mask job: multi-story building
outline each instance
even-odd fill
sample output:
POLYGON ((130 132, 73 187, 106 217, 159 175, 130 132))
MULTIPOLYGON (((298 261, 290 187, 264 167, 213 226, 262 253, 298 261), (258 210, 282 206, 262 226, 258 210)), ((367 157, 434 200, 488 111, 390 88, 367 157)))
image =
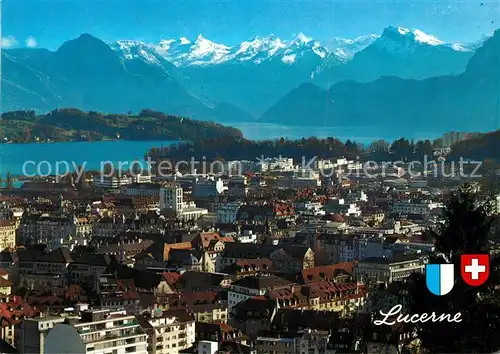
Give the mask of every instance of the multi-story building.
POLYGON ((384 283, 388 284, 394 281, 400 281, 414 273, 423 273, 425 266, 425 260, 421 257, 417 255, 399 255, 391 258, 386 258, 374 257, 361 260, 355 265, 354 270, 355 277, 363 282, 378 283, 384 283))
POLYGON ((231 196, 242 197, 244 197, 248 192, 247 176, 231 176, 228 181, 227 186, 228 187, 227 194, 231 196))
POLYGON ((443 207, 443 203, 438 203, 427 200, 412 200, 409 199, 405 200, 395 201, 391 207, 391 212, 395 214, 412 215, 417 215, 426 216, 430 214, 431 210, 443 207))
POLYGON ((202 198, 207 197, 211 197, 219 195, 223 193, 224 189, 224 185, 223 181, 219 178, 215 179, 216 178, 208 178, 203 180, 198 180, 193 186, 192 195, 195 197, 200 197, 202 198))
POLYGON ((231 224, 235 223, 237 219, 238 212, 243 202, 238 201, 234 201, 236 202, 220 203, 216 206, 216 220, 218 223, 231 224))
POLYGON ((2 314, 2 320, 0 324, 0 339, 5 341, 10 345, 15 345, 16 331, 16 327, 20 324, 23 319, 35 316, 37 311, 26 302, 22 297, 14 295, 0 295, 0 311, 2 314))
POLYGON ((167 208, 172 210, 177 215, 181 214, 183 209, 183 190, 180 186, 176 185, 166 185, 161 187, 160 192, 160 209, 163 210, 167 208))
POLYGON ((122 232, 126 229, 125 221, 125 217, 119 217, 113 216, 115 217, 105 217, 100 219, 93 223, 93 228, 92 232, 94 237, 105 238, 110 238, 114 237, 122 232))
POLYGON ((70 353, 74 354, 89 353, 115 353, 119 354, 128 353, 140 353, 144 354, 148 353, 147 335, 139 323, 135 316, 127 316, 124 311, 111 312, 108 310, 101 310, 99 311, 89 311, 83 312, 81 321, 72 323, 58 323, 50 331, 45 339, 44 353, 49 354, 53 354, 70 353))
POLYGON ((16 245, 16 224, 14 221, 6 220, 0 220, 0 251, 5 250, 13 250, 16 245))
POLYGON ((271 290, 267 296, 271 299, 277 302, 278 308, 286 308, 296 310, 306 310, 336 312, 343 316, 347 316, 352 314, 363 305, 366 297, 365 287, 361 284, 355 283, 337 283, 329 280, 325 281, 314 282, 302 285, 295 284, 276 290, 271 290))
POLYGON ((120 177, 116 176, 98 175, 95 175, 92 180, 94 187, 100 188, 103 189, 117 189, 125 185, 132 183, 132 179, 129 177, 124 176, 120 177))
POLYGON ((228 292, 228 307, 229 311, 241 302, 255 296, 263 296, 270 289, 286 286, 292 284, 289 281, 275 276, 249 276, 240 279, 232 283, 230 290, 228 292))
POLYGON ((65 322, 65 317, 57 316, 39 316, 39 317, 23 319, 16 327, 16 348, 22 353, 36 353, 43 354, 44 352, 45 339, 49 331, 57 324, 65 322))
POLYGON ((85 217, 79 217, 74 221, 75 225, 75 232, 74 236, 78 238, 90 238, 92 234, 93 227, 93 223, 89 218, 85 217))
POLYGON ((25 258, 22 252, 20 255, 19 268, 21 285, 31 289, 41 287, 63 287, 67 285, 68 279, 68 267, 73 261, 70 253, 67 248, 59 248, 44 254, 31 256, 28 254, 25 258))
POLYGON ((349 203, 342 199, 331 199, 325 204, 324 208, 327 213, 336 213, 341 214, 347 216, 361 216, 361 210, 357 204, 353 203, 349 203))
POLYGON ((160 193, 161 185, 154 183, 133 183, 122 187, 124 194, 132 196, 145 197, 157 197, 160 193))
POLYGON ((184 349, 191 347, 195 340, 195 321, 193 317, 183 310, 173 310, 165 311, 158 308, 153 310, 151 315, 141 315, 136 317, 144 330, 148 335, 147 352, 151 354, 175 354, 184 349))
POLYGON ((256 172, 264 172, 277 170, 284 171, 290 171, 294 169, 294 163, 293 158, 280 157, 276 158, 271 158, 261 159, 256 165, 256 172))

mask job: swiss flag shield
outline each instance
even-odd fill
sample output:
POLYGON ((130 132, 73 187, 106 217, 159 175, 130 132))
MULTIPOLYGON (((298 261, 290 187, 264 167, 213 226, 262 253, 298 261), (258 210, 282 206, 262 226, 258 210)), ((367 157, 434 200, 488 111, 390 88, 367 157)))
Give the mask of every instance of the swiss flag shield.
POLYGON ((485 283, 489 276, 490 268, 490 258, 488 254, 466 254, 461 256, 461 274, 463 279, 468 285, 473 286, 479 286, 485 283))

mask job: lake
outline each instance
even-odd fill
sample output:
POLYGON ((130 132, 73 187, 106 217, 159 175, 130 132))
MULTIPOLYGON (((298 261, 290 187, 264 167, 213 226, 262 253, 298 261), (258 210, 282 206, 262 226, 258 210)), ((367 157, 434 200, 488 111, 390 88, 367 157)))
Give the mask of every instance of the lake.
MULTIPOLYGON (((22 175, 25 162, 32 161, 24 170, 30 174, 37 172, 45 174, 50 171, 54 175, 56 163, 62 161, 67 161, 70 169, 85 164, 85 170, 101 170, 101 163, 108 161, 118 164, 122 160, 130 163, 137 160, 142 161, 149 148, 165 146, 174 143, 170 141, 99 141, 97 142, 71 142, 49 143, 11 144, 0 144, 0 176, 4 176, 8 172, 14 175, 22 175), (36 166, 40 166, 40 171, 35 171, 36 166)), ((350 139, 365 144, 381 138, 392 141, 401 136, 389 136, 386 131, 372 127, 360 127, 352 128, 297 126, 288 126, 264 123, 229 123, 225 125, 233 126, 241 130, 246 138, 257 140, 272 139, 283 137, 294 139, 305 137, 315 136, 319 138, 334 137, 344 141, 350 139)), ((432 139, 438 136, 423 133, 416 133, 410 138, 419 139, 432 139)), ((66 168, 63 164, 59 168, 66 168)))
MULTIPOLYGON (((143 161, 146 153, 150 148, 170 145, 173 141, 100 141, 96 142, 70 142, 48 143, 10 144, 0 144, 0 176, 4 176, 8 171, 13 175, 23 175, 23 165, 29 161, 33 161, 33 163, 26 164, 26 171, 31 174, 35 172, 35 164, 40 165, 41 172, 45 174, 50 167, 54 171, 58 161, 66 161, 70 167, 75 166, 82 166, 85 162, 85 170, 100 170, 103 162, 110 161, 116 164, 121 161, 125 161, 132 162, 138 160, 143 161)), ((65 166, 60 163, 62 169, 65 166)))

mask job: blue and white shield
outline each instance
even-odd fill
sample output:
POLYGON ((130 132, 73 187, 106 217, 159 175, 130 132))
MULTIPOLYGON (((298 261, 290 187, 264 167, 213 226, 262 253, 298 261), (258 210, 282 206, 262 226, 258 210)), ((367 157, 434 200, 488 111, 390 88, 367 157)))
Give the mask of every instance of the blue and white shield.
POLYGON ((454 274, 454 264, 427 264, 425 273, 426 277, 426 284, 429 291, 435 295, 440 296, 448 294, 453 288, 455 279, 454 274))

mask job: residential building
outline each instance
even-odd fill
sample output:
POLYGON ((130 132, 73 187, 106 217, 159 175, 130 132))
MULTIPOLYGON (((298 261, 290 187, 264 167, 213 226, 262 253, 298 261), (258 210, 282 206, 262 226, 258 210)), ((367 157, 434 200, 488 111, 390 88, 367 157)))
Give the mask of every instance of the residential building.
POLYGON ((425 260, 421 257, 417 255, 398 255, 391 258, 386 258, 374 257, 365 259, 358 262, 354 268, 354 271, 356 278, 364 282, 377 283, 383 283, 388 284, 394 281, 400 281, 414 273, 423 273, 425 266, 425 260))
POLYGON ((112 312, 108 310, 96 310, 83 312, 80 322, 59 323, 54 326, 45 338, 44 354, 57 354, 66 353, 71 354, 94 353, 137 353, 148 354, 148 349, 147 335, 140 325, 135 316, 126 315, 124 311, 112 312))
POLYGON ((23 319, 35 316, 38 311, 25 301, 22 297, 15 295, 0 295, 0 312, 2 315, 2 320, 0 324, 0 339, 11 345, 15 345, 16 333, 16 329, 23 319))
POLYGON ((17 229, 15 221, 5 220, 0 220, 0 251, 7 250, 11 250, 15 249, 16 243, 16 229, 17 229))
POLYGON ((128 184, 132 183, 132 178, 124 176, 120 177, 116 176, 109 176, 102 174, 93 176, 92 183, 93 181, 93 186, 98 188, 105 189, 117 189, 128 184))
POLYGON ((206 178, 208 179, 198 180, 193 186, 192 195, 195 197, 199 197, 203 198, 216 196, 222 194, 224 190, 224 185, 223 181, 219 178, 215 179, 216 178, 206 178))
POLYGON ((404 199, 406 200, 395 201, 391 207, 391 212, 395 214, 412 215, 417 215, 426 216, 430 214, 431 210, 443 207, 442 203, 433 202, 429 200, 418 200, 404 199))
POLYGON ((145 197, 157 197, 160 193, 161 185, 154 183, 134 183, 123 186, 122 189, 124 194, 132 196, 145 197))
POLYGON ((228 307, 229 313, 236 305, 245 300, 257 296, 263 296, 270 289, 286 286, 291 284, 291 282, 275 276, 249 276, 240 279, 232 283, 230 290, 228 292, 228 307))
POLYGON ((175 354, 184 349, 191 347, 195 340, 195 321, 193 317, 183 310, 173 310, 163 311, 159 308, 155 308, 150 315, 140 315, 137 318, 141 326, 148 335, 147 351, 151 354, 175 354))
POLYGON ((16 327, 16 347, 20 353, 34 353, 44 354, 45 339, 47 336, 49 331, 58 323, 63 323, 67 318, 60 316, 40 315, 39 317, 27 318, 20 322, 16 327))
POLYGON ((160 190, 160 210, 169 209, 173 210, 175 215, 180 215, 182 212, 184 204, 183 201, 183 190, 180 186, 176 185, 163 185, 160 190))
POLYGON ((218 203, 216 207, 216 223, 232 224, 236 223, 237 219, 238 212, 242 204, 243 203, 239 201, 234 201, 236 202, 218 203))

